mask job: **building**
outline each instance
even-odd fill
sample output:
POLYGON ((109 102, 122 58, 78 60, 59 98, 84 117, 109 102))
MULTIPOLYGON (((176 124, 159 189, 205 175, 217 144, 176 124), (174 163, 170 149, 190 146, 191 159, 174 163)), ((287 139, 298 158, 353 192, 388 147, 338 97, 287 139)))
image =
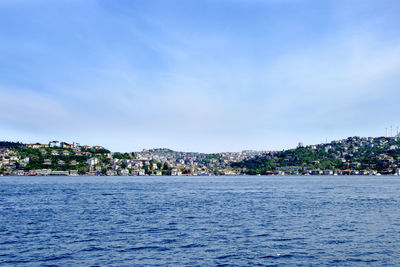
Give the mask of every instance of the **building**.
POLYGON ((116 176, 117 174, 117 172, 113 170, 107 170, 106 175, 109 176, 116 176))
POLYGON ((51 174, 49 175, 62 176, 67 176, 69 175, 69 171, 51 171, 51 174))
POLYGON ((128 176, 129 174, 129 170, 127 169, 120 169, 119 171, 118 169, 118 174, 122 176, 128 176))
POLYGON ((49 143, 49 147, 50 147, 54 148, 59 147, 59 141, 52 141, 50 142, 49 143))
POLYGON ((29 143, 31 144, 27 144, 26 146, 33 149, 37 149, 43 147, 43 145, 39 143, 29 143))
POLYGON ((78 175, 78 170, 70 170, 69 173, 70 176, 78 176, 79 174, 78 175))
POLYGON ((65 142, 61 142, 60 145, 61 148, 73 148, 74 146, 74 144, 70 144, 65 142))
POLYGON ((174 176, 181 176, 182 175, 182 171, 176 169, 172 169, 174 170, 171 170, 171 175, 174 176))
POLYGON ((99 160, 96 158, 91 158, 87 160, 87 164, 91 166, 93 166, 99 163, 99 160))
POLYGON ((49 169, 42 169, 40 170, 35 170, 35 173, 38 175, 44 175, 42 176, 50 175, 52 171, 49 169))

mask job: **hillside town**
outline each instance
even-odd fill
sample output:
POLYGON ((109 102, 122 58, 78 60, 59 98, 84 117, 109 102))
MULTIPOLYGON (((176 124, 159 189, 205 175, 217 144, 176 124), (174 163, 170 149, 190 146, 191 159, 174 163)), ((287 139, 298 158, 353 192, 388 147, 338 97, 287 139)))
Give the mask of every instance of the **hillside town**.
POLYGON ((188 175, 199 176, 222 175, 384 175, 400 175, 400 137, 395 137, 354 137, 322 144, 305 146, 300 143, 296 149, 277 151, 250 151, 213 153, 179 152, 164 148, 150 149, 145 149, 139 152, 124 153, 116 152, 112 153, 107 149, 99 145, 91 146, 55 141, 44 144, 40 143, 32 143, 28 144, 0 141, 0 176, 10 175, 25 176, 40 175, 45 176, 50 175, 73 176, 87 175, 92 176, 125 176, 166 175, 175 176, 188 175))
POLYGON ((400 139, 398 135, 394 137, 350 137, 345 139, 322 144, 305 146, 300 143, 296 149, 271 152, 256 157, 231 164, 243 173, 269 175, 273 174, 284 175, 384 175, 400 175, 400 139))
POLYGON ((120 176, 169 175, 173 176, 190 175, 208 176, 211 175, 239 175, 241 170, 237 170, 230 166, 234 162, 238 162, 249 159, 267 152, 249 151, 220 153, 214 154, 183 152, 178 152, 163 148, 144 150, 137 152, 127 153, 111 152, 101 146, 95 146, 81 145, 78 143, 71 143, 52 141, 47 144, 35 143, 24 144, 20 143, 4 142, 0 142, 0 175, 16 175, 20 176, 31 175, 51 175, 74 176, 83 175, 98 176, 102 175, 113 176, 120 176))

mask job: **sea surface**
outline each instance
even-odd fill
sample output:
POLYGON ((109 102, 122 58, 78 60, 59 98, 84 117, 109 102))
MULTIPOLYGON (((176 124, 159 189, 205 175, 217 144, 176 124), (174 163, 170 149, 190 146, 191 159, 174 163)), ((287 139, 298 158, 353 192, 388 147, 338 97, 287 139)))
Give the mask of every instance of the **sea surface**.
POLYGON ((11 266, 174 266, 263 266, 267 265, 296 266, 324 265, 337 266, 400 266, 400 178, 392 176, 331 176, 283 177, 277 176, 243 177, 0 177, 0 266, 11 266))

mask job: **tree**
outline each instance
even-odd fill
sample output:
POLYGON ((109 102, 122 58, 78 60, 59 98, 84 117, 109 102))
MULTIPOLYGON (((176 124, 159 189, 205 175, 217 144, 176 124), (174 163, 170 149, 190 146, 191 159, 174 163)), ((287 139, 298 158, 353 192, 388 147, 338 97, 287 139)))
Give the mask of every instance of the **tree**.
POLYGON ((157 162, 157 164, 156 164, 158 169, 161 169, 163 165, 161 162, 157 162))
POLYGON ((163 166, 163 170, 169 170, 170 168, 167 162, 165 162, 163 166))

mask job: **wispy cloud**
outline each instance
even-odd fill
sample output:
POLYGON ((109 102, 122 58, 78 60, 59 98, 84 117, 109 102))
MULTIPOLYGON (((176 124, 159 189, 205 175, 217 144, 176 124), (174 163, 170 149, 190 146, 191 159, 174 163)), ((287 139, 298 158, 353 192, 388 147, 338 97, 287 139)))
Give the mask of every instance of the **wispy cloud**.
POLYGON ((21 21, 14 18, 28 7, 23 3, 12 4, 3 1, 2 24, 9 25, 9 29, 0 33, 0 69, 1 125, 5 140, 18 133, 28 133, 40 139, 52 138, 101 143, 115 150, 132 150, 144 147, 167 146, 175 149, 209 151, 256 149, 277 149, 295 145, 298 141, 318 142, 325 138, 335 138, 353 134, 378 135, 384 123, 394 123, 399 113, 389 105, 400 96, 397 87, 400 70, 400 42, 392 25, 398 22, 398 18, 370 0, 359 7, 369 18, 354 10, 349 2, 287 1, 229 1, 221 2, 207 1, 203 3, 167 1, 161 4, 118 1, 111 5, 104 1, 44 3, 36 5, 21 21), (375 5, 377 12, 370 13, 375 5))

